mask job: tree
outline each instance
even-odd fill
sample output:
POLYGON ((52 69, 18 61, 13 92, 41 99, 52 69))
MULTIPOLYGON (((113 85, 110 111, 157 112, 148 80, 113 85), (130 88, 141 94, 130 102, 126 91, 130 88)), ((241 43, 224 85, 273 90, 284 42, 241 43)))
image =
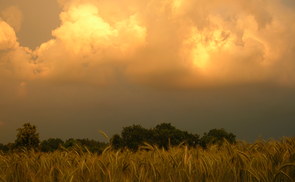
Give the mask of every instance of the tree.
POLYGON ((41 151, 44 152, 52 152, 56 150, 61 146, 64 144, 63 140, 62 140, 58 138, 50 138, 41 142, 41 151))
POLYGON ((154 139, 155 143, 160 147, 165 147, 163 148, 168 149, 169 146, 173 146, 178 144, 182 142, 183 141, 183 137, 181 131, 177 129, 169 123, 163 123, 156 125, 157 126, 153 129, 154 139))
POLYGON ((35 149, 38 147, 40 142, 39 137, 39 133, 37 133, 37 129, 36 126, 32 125, 29 123, 25 123, 22 128, 18 128, 17 131, 18 132, 16 137, 17 137, 15 141, 15 147, 18 148, 35 149))
POLYGON ((96 141, 95 140, 86 138, 87 139, 76 139, 77 143, 77 145, 81 146, 84 150, 87 148, 87 150, 94 153, 94 152, 97 153, 102 153, 104 148, 106 147, 106 144, 102 142, 96 141))
POLYGON ((73 139, 74 138, 71 138, 67 139, 64 143, 64 147, 67 148, 72 148, 78 145, 78 144, 77 140, 73 139))
POLYGON ((87 139, 79 139, 69 138, 71 139, 67 139, 64 143, 63 146, 68 149, 78 149, 82 151, 87 151, 95 153, 102 153, 104 149, 107 145, 107 144, 103 142, 95 141, 96 140, 85 138, 87 139))
POLYGON ((4 152, 8 152, 9 151, 9 147, 8 146, 1 143, 0 144, 0 151, 4 152))
POLYGON ((233 133, 229 133, 222 128, 223 129, 211 129, 208 133, 204 133, 204 135, 201 139, 201 144, 204 148, 205 147, 210 144, 215 144, 222 145, 224 141, 225 140, 226 140, 231 144, 237 143, 236 142, 236 137, 233 133))
POLYGON ((116 134, 111 138, 111 145, 113 148, 113 149, 117 150, 123 147, 124 145, 123 139, 122 139, 120 135, 116 134))
POLYGON ((170 145, 171 146, 176 146, 182 143, 186 144, 189 146, 196 146, 199 142, 199 137, 196 133, 196 135, 191 134, 186 131, 183 131, 171 125, 171 123, 160 123, 162 124, 158 124, 152 131, 153 131, 153 138, 154 142, 153 143, 157 145, 166 149, 168 149, 170 145))
POLYGON ((144 142, 150 143, 150 141, 152 137, 150 130, 144 128, 140 125, 131 125, 133 126, 125 127, 124 127, 122 132, 121 134, 124 146, 132 150, 137 150, 139 146, 144 144, 144 142))
POLYGON ((112 147, 116 150, 125 147, 135 151, 140 147, 138 146, 144 145, 145 142, 151 145, 157 145, 158 147, 167 149, 171 146, 176 146, 183 143, 183 144, 192 147, 196 147, 199 143, 199 135, 195 134, 194 135, 185 131, 180 130, 176 128, 169 123, 162 123, 151 129, 146 129, 139 125, 133 125, 128 127, 124 127, 120 135, 117 134, 112 137, 111 142, 112 147))
POLYGON ((186 137, 184 141, 185 143, 186 144, 191 147, 195 147, 200 144, 200 142, 199 135, 197 134, 191 134, 186 132, 186 137))

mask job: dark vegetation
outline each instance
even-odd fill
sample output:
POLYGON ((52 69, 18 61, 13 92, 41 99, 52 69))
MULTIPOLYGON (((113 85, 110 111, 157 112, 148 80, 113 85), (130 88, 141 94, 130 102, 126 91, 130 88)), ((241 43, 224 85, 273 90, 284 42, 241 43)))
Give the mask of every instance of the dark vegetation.
POLYGON ((194 134, 178 129, 169 123, 162 123, 157 125, 153 128, 147 129, 139 125, 134 125, 123 128, 121 134, 116 134, 110 139, 109 144, 107 143, 89 139, 75 139, 71 138, 64 141, 58 138, 50 138, 46 140, 40 141, 36 126, 32 125, 29 123, 25 123, 22 128, 17 129, 17 133, 15 142, 4 145, 5 144, 0 144, 0 151, 5 152, 13 151, 32 150, 46 152, 53 152, 57 150, 66 150, 78 148, 87 151, 95 153, 100 153, 110 144, 113 150, 123 150, 128 149, 136 152, 142 146, 148 144, 159 148, 168 149, 174 146, 184 145, 190 147, 201 147, 206 148, 212 144, 222 145, 225 142, 232 144, 236 143, 236 136, 232 133, 227 132, 223 129, 213 129, 206 133, 201 138, 198 134, 194 134))

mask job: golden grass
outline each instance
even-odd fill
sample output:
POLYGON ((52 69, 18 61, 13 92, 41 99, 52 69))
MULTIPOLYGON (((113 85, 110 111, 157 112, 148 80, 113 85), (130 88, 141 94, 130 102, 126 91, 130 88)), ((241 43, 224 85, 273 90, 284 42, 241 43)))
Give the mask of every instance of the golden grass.
POLYGON ((108 148, 100 155, 87 152, 82 152, 80 149, 68 151, 58 151, 51 153, 29 152, 0 154, 0 181, 25 181, 32 182, 63 181, 104 182, 149 182, 166 181, 177 182, 200 181, 216 181, 220 182, 227 181, 241 181, 245 182, 250 181, 268 182, 273 181, 294 181, 295 177, 295 137, 291 138, 285 138, 279 141, 258 141, 253 144, 248 144, 244 142, 238 142, 235 146, 227 143, 222 146, 212 146, 205 150, 200 147, 196 148, 188 148, 184 146, 174 147, 167 151, 148 145, 142 147, 141 150, 135 153, 127 150, 123 151, 114 151, 108 148))

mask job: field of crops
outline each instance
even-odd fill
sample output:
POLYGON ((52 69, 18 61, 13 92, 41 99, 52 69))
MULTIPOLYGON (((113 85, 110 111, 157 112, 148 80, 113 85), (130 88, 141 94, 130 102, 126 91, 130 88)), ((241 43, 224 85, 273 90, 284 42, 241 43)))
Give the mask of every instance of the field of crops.
POLYGON ((140 151, 132 152, 127 150, 123 151, 115 151, 108 147, 101 155, 88 152, 83 152, 79 149, 68 151, 56 151, 52 153, 30 152, 23 152, 0 154, 0 181, 30 181, 34 182, 51 181, 75 181, 92 182, 96 181, 117 182, 122 182, 126 181, 131 182, 145 182, 170 181, 174 182, 191 181, 258 181, 264 182, 277 181, 294 181, 295 177, 295 137, 291 138, 285 138, 279 141, 258 141, 252 144, 240 142, 234 145, 226 143, 222 146, 211 146, 206 149, 200 147, 194 148, 190 148, 183 146, 173 147, 166 151, 149 145, 142 147, 140 151))

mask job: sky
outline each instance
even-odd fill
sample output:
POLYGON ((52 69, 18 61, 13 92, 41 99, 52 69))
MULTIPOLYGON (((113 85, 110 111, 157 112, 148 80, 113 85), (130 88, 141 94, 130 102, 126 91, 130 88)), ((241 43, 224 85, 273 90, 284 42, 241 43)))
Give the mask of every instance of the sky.
POLYGON ((102 140, 100 129, 110 136, 121 131, 122 127, 138 124, 149 129, 162 122, 169 122, 180 129, 201 135, 213 128, 222 128, 237 135, 238 139, 250 141, 257 139, 280 138, 284 136, 295 136, 295 1, 291 0, 176 0, 52 0, 48 1, 30 0, 0 0, 0 143, 6 143, 15 141, 16 129, 21 127, 23 123, 29 122, 37 126, 41 139, 56 137, 64 139, 71 138, 86 138, 102 140))

